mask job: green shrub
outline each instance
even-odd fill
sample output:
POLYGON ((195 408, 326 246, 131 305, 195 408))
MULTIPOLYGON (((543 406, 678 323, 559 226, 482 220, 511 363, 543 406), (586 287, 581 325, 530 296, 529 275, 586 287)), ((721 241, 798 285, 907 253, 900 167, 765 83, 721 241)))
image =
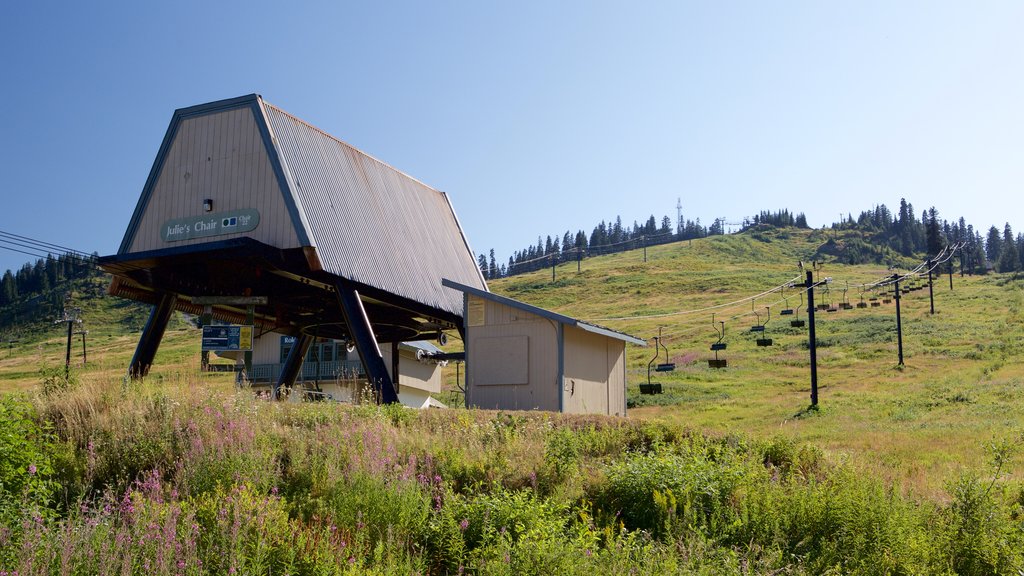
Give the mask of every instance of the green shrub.
POLYGON ((329 518, 340 528, 359 533, 374 545, 383 541, 396 541, 407 545, 412 542, 423 532, 431 507, 431 497, 414 481, 395 480, 391 481, 361 473, 355 473, 349 478, 337 483, 324 497, 324 516, 329 518))
POLYGON ((1011 515, 1011 508, 1000 503, 1001 490, 993 490, 993 485, 972 474, 966 474, 950 485, 950 491, 953 499, 944 510, 945 524, 945 542, 953 570, 958 574, 970 575, 1014 573, 1024 568, 1024 525, 1019 517, 1014 521, 1011 515))
POLYGON ((691 529, 716 531, 721 525, 731 522, 733 513, 728 505, 743 473, 735 458, 724 453, 716 454, 714 460, 700 449, 683 448, 682 453, 660 451, 630 455, 608 467, 606 485, 598 489, 593 497, 593 502, 606 521, 610 518, 620 519, 628 529, 646 530, 660 539, 691 529))
POLYGON ((0 522, 9 526, 17 525, 27 505, 31 506, 35 514, 47 515, 54 503, 53 498, 59 486, 53 480, 54 474, 53 455, 57 448, 57 440, 48 430, 37 423, 35 409, 25 398, 12 395, 1 395, 0 400, 0 462, 0 522))

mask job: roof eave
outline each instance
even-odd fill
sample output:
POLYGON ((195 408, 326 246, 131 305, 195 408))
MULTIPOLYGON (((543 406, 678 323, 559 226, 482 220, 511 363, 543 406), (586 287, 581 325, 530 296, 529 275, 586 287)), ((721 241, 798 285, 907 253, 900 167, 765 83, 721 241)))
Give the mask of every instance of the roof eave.
POLYGON ((564 324, 576 327, 586 331, 646 347, 646 342, 638 338, 622 333, 583 322, 579 320, 487 291, 480 290, 476 288, 458 283, 448 279, 442 279, 442 285, 466 293, 487 299, 530 313, 564 324))

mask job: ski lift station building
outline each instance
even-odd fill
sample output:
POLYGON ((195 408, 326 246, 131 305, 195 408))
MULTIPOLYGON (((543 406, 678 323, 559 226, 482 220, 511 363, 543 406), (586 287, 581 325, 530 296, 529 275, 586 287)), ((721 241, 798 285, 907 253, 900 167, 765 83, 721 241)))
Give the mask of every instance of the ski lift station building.
POLYGON ((345 143, 253 95, 175 110, 117 254, 99 258, 100 267, 114 276, 109 293, 154 305, 128 369, 132 377, 142 377, 149 371, 169 319, 176 310, 214 321, 253 326, 254 349, 278 349, 286 336, 292 344, 274 374, 273 389, 295 384, 311 346, 328 340, 346 343, 355 351, 365 377, 383 402, 399 402, 401 343, 439 338, 446 331, 458 331, 466 344, 468 378, 467 405, 484 407, 625 413, 624 343, 638 340, 490 294, 448 196, 345 143), (592 339, 595 353, 577 357, 574 351, 592 339), (486 326, 477 324, 478 299, 484 302, 486 326), (590 384, 603 380, 609 390, 591 394, 590 384), (504 315, 513 320, 504 329, 492 322, 504 315), (551 334, 541 335, 540 322, 552 326, 551 334), (530 328, 518 335, 514 327, 530 328))
POLYGON ((626 343, 644 346, 643 340, 473 287, 446 280, 443 284, 464 293, 464 343, 468 359, 465 388, 467 405, 495 409, 536 409, 573 413, 626 414, 626 343))

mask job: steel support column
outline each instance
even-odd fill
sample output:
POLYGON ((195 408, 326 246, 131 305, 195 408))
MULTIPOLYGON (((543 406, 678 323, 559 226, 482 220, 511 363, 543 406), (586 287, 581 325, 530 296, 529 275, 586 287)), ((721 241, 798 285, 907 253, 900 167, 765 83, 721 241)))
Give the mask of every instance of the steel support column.
POLYGON ((158 348, 175 307, 177 296, 172 293, 164 293, 159 301, 153 308, 142 333, 128 371, 129 377, 133 379, 143 378, 148 374, 158 348))
POLYGON ((392 366, 391 374, 396 394, 400 389, 400 368, 399 364, 400 360, 400 350, 398 341, 391 342, 392 366))
POLYGON ((379 393, 380 402, 385 404, 398 403, 398 397, 391 378, 389 374, 371 325, 357 291, 343 282, 337 282, 336 289, 340 306, 352 339, 355 343, 359 355, 371 384, 375 391, 379 393))
POLYGON ((290 351, 286 359, 279 376, 272 388, 272 400, 278 400, 281 387, 286 387, 291 388, 294 384, 302 365, 307 352, 314 339, 312 336, 304 334, 297 338, 296 342, 290 351))

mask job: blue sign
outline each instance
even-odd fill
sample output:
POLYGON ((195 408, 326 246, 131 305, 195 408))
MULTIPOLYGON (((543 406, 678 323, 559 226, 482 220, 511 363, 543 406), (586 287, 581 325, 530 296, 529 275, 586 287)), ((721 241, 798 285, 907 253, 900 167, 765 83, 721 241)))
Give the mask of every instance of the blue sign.
POLYGON ((252 351, 253 325, 210 325, 203 326, 202 341, 202 351, 252 351))

